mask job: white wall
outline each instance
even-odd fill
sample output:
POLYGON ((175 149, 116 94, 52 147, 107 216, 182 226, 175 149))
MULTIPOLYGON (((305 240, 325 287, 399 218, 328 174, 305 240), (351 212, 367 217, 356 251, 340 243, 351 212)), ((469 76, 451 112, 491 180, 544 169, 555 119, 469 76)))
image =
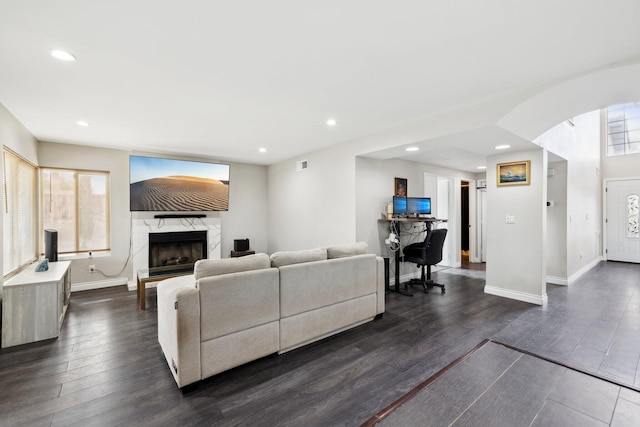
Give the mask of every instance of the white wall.
MULTIPOLYGON (((37 142, 21 123, 0 103, 0 144, 10 149, 32 163, 38 165, 37 150, 37 142)), ((0 244, 4 248, 3 231, 3 215, 0 215, 0 244)), ((4 180, 4 161, 0 161, 0 180, 4 180)), ((3 278, 0 276, 0 300, 2 299, 3 291, 3 278)), ((0 266, 3 266, 3 250, 0 254, 0 266)), ((1 205, 4 213, 4 198, 2 198, 1 205)))
POLYGON ((354 243, 355 239, 355 225, 356 221, 355 158, 349 147, 338 146, 311 153, 305 156, 281 162, 268 167, 269 223, 269 253, 280 251, 307 249, 314 247, 354 243), (296 171, 296 161, 308 160, 307 170, 296 171))
POLYGON ((635 177, 634 178, 640 177, 640 154, 632 154, 608 157, 606 154, 606 147, 605 145, 602 160, 602 179, 619 179, 635 177))
POLYGON ((545 252, 546 244, 547 152, 541 148, 536 150, 496 155, 487 158, 487 233, 489 237, 487 245, 486 281, 485 292, 492 294, 542 305, 547 302, 546 287, 546 265, 545 252), (505 162, 522 161, 531 160, 531 174, 530 185, 503 186, 499 188, 496 184, 496 164, 505 162), (515 216, 515 224, 506 224, 506 215, 515 216))
POLYGON ((598 260, 601 255, 602 217, 602 183, 600 173, 600 111, 595 111, 573 117, 574 127, 563 122, 538 137, 534 142, 568 160, 567 175, 567 278, 571 283, 572 277, 598 260))
POLYGON ((252 251, 268 253, 268 204, 267 167, 240 163, 230 163, 230 178, 229 211, 220 213, 221 222, 222 242, 221 252, 223 258, 229 257, 235 239, 249 238, 252 251))
MULTIPOLYGON (((40 142, 38 146, 40 166, 110 171, 111 188, 111 255, 92 259, 97 269, 103 271, 107 274, 133 281, 135 276, 129 259, 130 236, 130 227, 132 215, 136 218, 152 218, 155 213, 129 213, 129 151, 107 149, 58 143, 40 142)), ((266 166, 230 163, 230 200, 228 212, 208 212, 207 216, 220 216, 222 233, 221 254, 225 259, 233 248, 233 239, 250 238, 251 248, 259 252, 267 252, 267 189, 266 180, 267 170, 266 166)), ((83 258, 72 261, 72 284, 106 280, 100 273, 87 272, 88 259, 83 258)), ((179 157, 188 160, 208 160, 201 158, 179 157)), ((154 153, 143 153, 148 156, 154 153)))

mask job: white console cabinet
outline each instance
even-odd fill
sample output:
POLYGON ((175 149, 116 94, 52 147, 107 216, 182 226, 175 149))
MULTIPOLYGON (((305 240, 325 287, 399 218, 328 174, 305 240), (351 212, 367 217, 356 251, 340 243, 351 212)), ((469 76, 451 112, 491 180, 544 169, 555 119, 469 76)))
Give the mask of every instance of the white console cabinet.
POLYGON ((2 348, 58 337, 70 299, 70 261, 49 262, 49 270, 41 272, 35 272, 35 265, 30 266, 16 275, 7 280, 4 284, 2 304, 2 348))

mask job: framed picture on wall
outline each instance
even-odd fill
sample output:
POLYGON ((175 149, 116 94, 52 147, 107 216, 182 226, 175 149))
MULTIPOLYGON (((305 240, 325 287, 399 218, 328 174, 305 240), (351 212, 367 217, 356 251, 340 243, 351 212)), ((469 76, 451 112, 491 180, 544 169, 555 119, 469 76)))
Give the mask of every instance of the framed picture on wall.
POLYGON ((405 178, 400 178, 396 177, 394 180, 394 195, 396 196, 403 197, 407 197, 407 179, 405 178))
POLYGON ((497 186, 526 185, 530 185, 530 160, 521 161, 497 164, 497 172, 496 174, 497 186))

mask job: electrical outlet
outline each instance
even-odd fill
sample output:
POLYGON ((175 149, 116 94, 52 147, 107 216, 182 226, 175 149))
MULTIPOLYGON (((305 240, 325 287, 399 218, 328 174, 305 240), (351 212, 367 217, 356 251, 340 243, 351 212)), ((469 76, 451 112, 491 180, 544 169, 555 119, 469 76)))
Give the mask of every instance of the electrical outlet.
POLYGON ((90 264, 88 265, 87 266, 87 270, 91 272, 95 272, 96 269, 95 264, 90 264))

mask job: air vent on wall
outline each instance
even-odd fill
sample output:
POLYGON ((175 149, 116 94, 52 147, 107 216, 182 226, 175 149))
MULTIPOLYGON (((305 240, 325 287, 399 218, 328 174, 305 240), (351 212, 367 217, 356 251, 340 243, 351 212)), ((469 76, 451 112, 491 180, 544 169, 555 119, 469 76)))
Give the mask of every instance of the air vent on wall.
POLYGON ((477 183, 477 189, 482 189, 487 187, 487 185, 486 180, 478 180, 477 183))
POLYGON ((308 167, 308 161, 306 160, 301 160, 303 161, 298 161, 296 165, 296 170, 299 171, 306 170, 308 167))

